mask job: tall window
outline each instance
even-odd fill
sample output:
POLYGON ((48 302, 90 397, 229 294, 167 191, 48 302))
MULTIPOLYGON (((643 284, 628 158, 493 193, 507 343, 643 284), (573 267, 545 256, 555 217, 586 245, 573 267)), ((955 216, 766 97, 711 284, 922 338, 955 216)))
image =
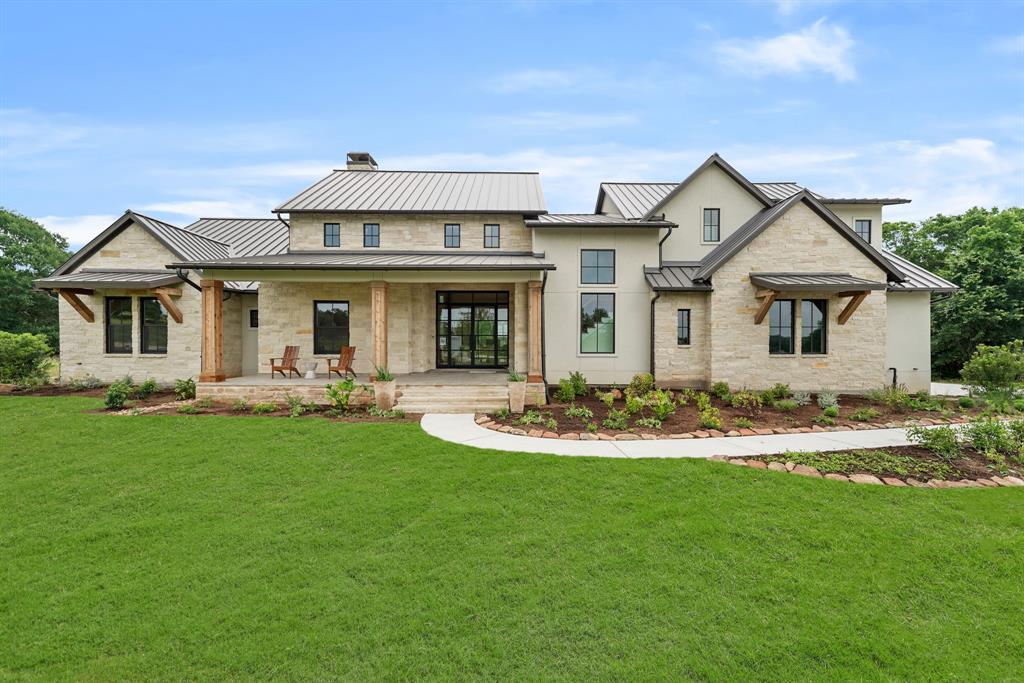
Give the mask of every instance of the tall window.
POLYGON ((684 346, 690 345, 690 309, 679 309, 677 312, 677 345, 684 346))
POLYGON ((336 223, 324 223, 324 247, 340 247, 340 224, 336 223))
POLYGON ((445 224, 444 229, 444 246, 447 248, 459 248, 461 240, 461 228, 460 224, 445 224))
POLYGON ((132 350, 132 302, 131 297, 105 297, 105 339, 106 353, 119 353, 130 354, 132 350))
POLYGON ((615 250, 604 250, 582 249, 581 254, 581 284, 615 284, 615 250))
POLYGON ((615 329, 614 320, 615 298, 614 294, 606 293, 582 293, 581 301, 580 353, 614 353, 615 347, 615 329))
POLYGON ((791 354, 795 353, 794 344, 794 300, 777 300, 772 304, 769 314, 769 354, 791 354))
POLYGON ((368 223, 363 225, 363 247, 380 247, 380 228, 379 224, 373 223, 368 223))
POLYGON ((861 238, 870 243, 871 239, 871 233, 872 221, 869 219, 857 219, 855 222, 855 231, 861 238))
POLYGON ((349 303, 345 301, 314 301, 314 354, 338 354, 341 347, 349 345, 349 303))
POLYGON ((805 354, 826 354, 826 336, 827 300, 801 300, 801 352, 805 354))
POLYGON ((141 340, 140 349, 141 353, 163 354, 167 353, 168 329, 167 312, 157 298, 140 297, 141 333, 141 340))
POLYGON ((716 242, 720 241, 720 208, 705 208, 703 211, 703 242, 716 242))
POLYGON ((484 248, 500 248, 500 225, 496 224, 484 224, 484 248))

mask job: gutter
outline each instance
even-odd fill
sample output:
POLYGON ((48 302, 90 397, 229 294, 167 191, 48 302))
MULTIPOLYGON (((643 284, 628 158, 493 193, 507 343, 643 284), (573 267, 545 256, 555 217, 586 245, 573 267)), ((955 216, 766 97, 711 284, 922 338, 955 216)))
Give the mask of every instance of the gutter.
POLYGON ((201 292, 202 288, 191 281, 187 276, 189 271, 185 269, 181 268, 176 268, 175 273, 180 279, 196 290, 201 292))

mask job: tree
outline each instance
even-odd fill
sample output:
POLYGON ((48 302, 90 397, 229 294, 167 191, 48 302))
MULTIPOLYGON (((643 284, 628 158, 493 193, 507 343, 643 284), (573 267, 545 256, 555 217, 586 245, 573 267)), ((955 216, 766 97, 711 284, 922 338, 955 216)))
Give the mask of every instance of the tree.
POLYGON ((33 333, 45 335, 51 347, 58 348, 58 309, 56 300, 45 293, 33 290, 31 281, 48 275, 70 256, 67 239, 47 230, 37 222, 25 216, 0 208, 0 330, 15 333, 33 333))
POLYGON ((932 310, 932 371, 944 376, 956 376, 979 344, 1000 345, 1024 337, 1024 208, 1011 208, 1000 210, 974 207, 960 216, 937 215, 918 224, 905 222, 885 223, 883 227, 884 240, 887 248, 953 282, 962 288, 951 299, 934 303, 932 310))

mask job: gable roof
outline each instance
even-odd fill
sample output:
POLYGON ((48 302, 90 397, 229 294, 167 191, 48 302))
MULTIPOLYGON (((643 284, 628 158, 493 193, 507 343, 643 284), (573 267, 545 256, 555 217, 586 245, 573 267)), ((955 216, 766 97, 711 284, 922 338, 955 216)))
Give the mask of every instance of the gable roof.
POLYGON ((232 256, 270 255, 287 253, 289 246, 289 230, 286 220, 275 218, 201 218, 195 222, 185 227, 184 230, 230 245, 232 256))
POLYGON ((499 172, 397 171, 375 170, 336 170, 326 177, 274 209, 274 213, 288 213, 326 211, 333 212, 501 213, 536 215, 547 213, 538 173, 499 172))
POLYGON ((624 218, 634 220, 639 220, 655 205, 673 190, 679 183, 628 183, 604 182, 600 186, 595 213, 600 211, 603 198, 606 194, 619 210, 624 218))
POLYGON ((668 204, 673 198, 681 192, 703 172, 714 165, 729 176, 738 184, 766 207, 771 206, 773 202, 759 189, 716 153, 714 153, 700 166, 645 213, 643 219, 649 219, 668 204))
POLYGON ((131 224, 137 224, 177 257, 188 260, 230 257, 230 245, 188 231, 151 217, 127 209, 124 214, 52 272, 51 277, 62 275, 74 269, 131 224))
POLYGON ((889 291, 923 291, 941 293, 953 293, 960 289, 957 285, 898 255, 887 250, 881 252, 906 276, 903 282, 889 284, 889 291))
POLYGON ((704 281, 766 229, 798 203, 804 203, 828 224, 836 230, 876 265, 885 272, 890 280, 902 282, 905 278, 901 271, 896 268, 893 263, 859 236, 809 192, 804 190, 758 213, 726 238, 702 260, 701 268, 692 276, 694 280, 704 281))
POLYGON ((646 221, 627 219, 616 215, 596 214, 545 214, 534 219, 525 221, 526 226, 532 228, 578 228, 582 227, 599 228, 660 228, 678 227, 675 223, 663 220, 654 220, 646 221))

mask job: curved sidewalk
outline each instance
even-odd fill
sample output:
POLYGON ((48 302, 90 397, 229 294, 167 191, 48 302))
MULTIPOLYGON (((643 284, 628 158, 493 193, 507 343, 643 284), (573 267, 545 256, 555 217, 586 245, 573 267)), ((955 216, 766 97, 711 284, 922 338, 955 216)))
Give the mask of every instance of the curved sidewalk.
POLYGON ((728 437, 683 440, 671 439, 624 441, 578 441, 551 439, 512 435, 483 428, 475 423, 475 416, 471 414, 425 414, 420 425, 428 434, 447 441, 480 448, 568 456, 582 456, 628 458, 708 458, 714 455, 737 456, 771 455, 792 451, 831 451, 864 448, 876 448, 910 445, 903 428, 773 435, 728 437))

